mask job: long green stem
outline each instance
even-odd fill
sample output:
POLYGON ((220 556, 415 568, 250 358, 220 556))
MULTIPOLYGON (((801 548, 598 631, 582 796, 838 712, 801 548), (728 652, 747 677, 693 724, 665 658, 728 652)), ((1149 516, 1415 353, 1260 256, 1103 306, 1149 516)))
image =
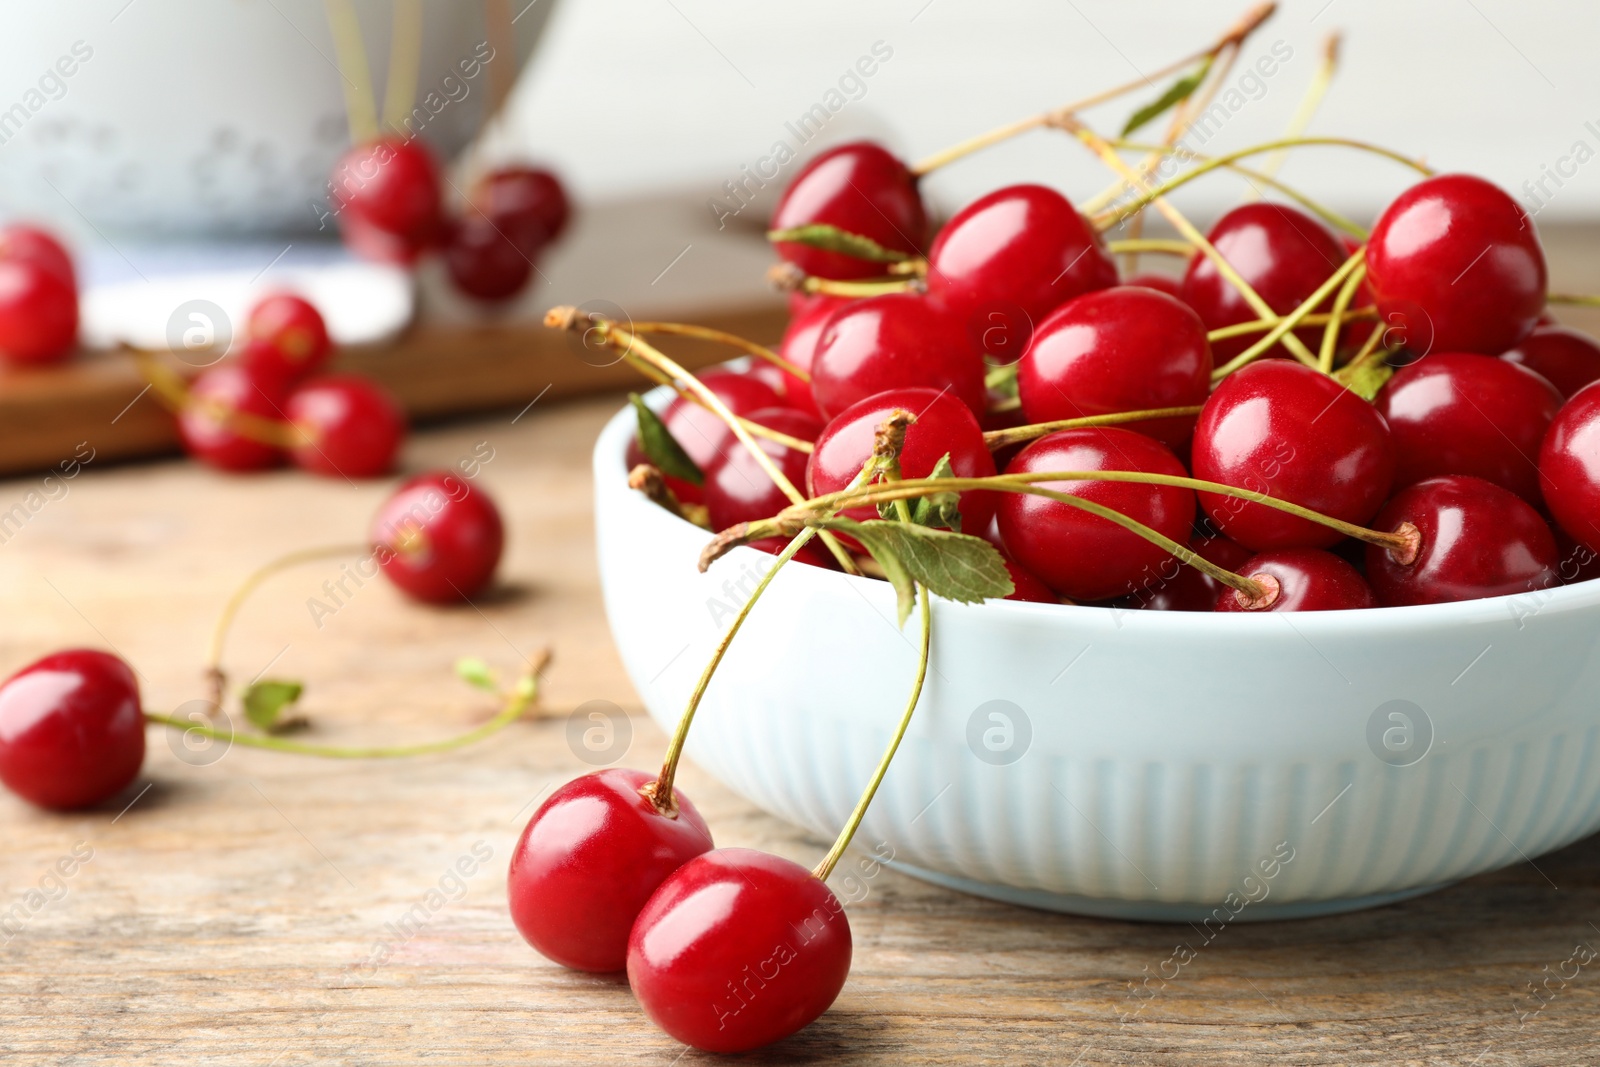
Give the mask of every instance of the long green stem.
MULTIPOLYGON (((1303 135, 1324 99, 1337 71, 1341 39, 1341 34, 1336 29, 1324 38, 1322 58, 1285 132, 1285 137, 1298 137, 1303 135)), ((1276 175, 1287 158, 1287 149, 1280 149, 1265 161, 1261 169, 1263 174, 1270 177, 1276 175)))
MULTIPOLYGON (((1277 324, 1261 338, 1227 363, 1212 372, 1212 380, 1219 380, 1253 361, 1268 351, 1281 340, 1286 341, 1294 336, 1289 332, 1340 287, 1349 275, 1364 262, 1364 249, 1360 249, 1348 259, 1300 305, 1286 316, 1281 317, 1277 324)), ((1316 370, 1319 364, 1314 358, 1311 366, 1316 370)))
POLYGON ((801 381, 810 382, 810 374, 769 348, 729 332, 691 324, 661 321, 631 322, 630 329, 636 334, 661 334, 687 337, 727 345, 778 367, 801 381))
POLYGON ((1107 252, 1114 255, 1145 252, 1165 254, 1187 258, 1192 256, 1197 249, 1187 241, 1145 238, 1109 241, 1106 245, 1107 252))
POLYGON ((1201 412, 1202 404, 1176 407, 1113 413, 1018 426, 987 432, 983 435, 985 443, 991 450, 1044 436, 1062 430, 1120 424, 1157 419, 1196 416, 1201 412))
POLYGON ((1547 296, 1547 303, 1576 306, 1600 306, 1600 295, 1590 294, 1575 294, 1550 292, 1547 296))
POLYGON ((1339 291, 1325 327, 1319 355, 1319 369, 1325 374, 1332 373, 1339 335, 1343 325, 1347 309, 1367 274, 1367 266, 1364 260, 1350 274, 1339 291))
MULTIPOLYGON (((1268 320, 1253 320, 1211 330, 1207 335, 1209 341, 1213 343, 1220 340, 1268 331, 1278 325, 1278 318, 1268 320)), ((1376 308, 1371 306, 1346 311, 1343 321, 1347 322, 1358 319, 1372 319, 1377 317, 1376 308)), ((1300 326, 1324 326, 1333 319, 1330 313, 1307 314, 1300 322, 1300 326)))

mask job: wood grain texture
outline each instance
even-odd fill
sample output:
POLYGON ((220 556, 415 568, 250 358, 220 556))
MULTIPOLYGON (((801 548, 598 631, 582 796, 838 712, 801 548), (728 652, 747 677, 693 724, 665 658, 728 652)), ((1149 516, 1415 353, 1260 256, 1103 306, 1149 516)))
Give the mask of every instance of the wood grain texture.
MULTIPOLYGON (((505 509, 511 532, 502 590, 475 609, 423 610, 376 582, 355 590, 319 630, 305 604, 340 574, 337 564, 308 565, 262 590, 229 645, 230 670, 305 679, 314 737, 331 742, 445 736, 491 713, 487 700, 451 677, 455 657, 476 654, 510 672, 530 648, 552 645, 543 716, 470 751, 400 763, 334 763, 235 749, 205 767, 181 761, 182 738, 154 730, 145 773, 130 793, 92 813, 50 816, 0 796, 0 916, 27 913, 0 934, 0 1052, 7 1064, 692 1064, 715 1060, 679 1047, 643 1019, 622 980, 567 973, 533 954, 511 928, 504 900, 505 862, 532 805, 557 784, 587 769, 567 742, 567 714, 588 699, 611 700, 634 714, 629 765, 652 767, 665 740, 641 711, 609 641, 595 580, 587 454, 614 397, 537 405, 513 426, 509 416, 420 433, 406 451, 408 469, 450 464, 486 442, 495 454, 479 476, 505 509), (76 848, 93 856, 59 882, 50 873, 76 848), (465 856, 472 876, 450 877, 465 856)), ((1226 928, 1207 945, 1191 927, 1104 921, 1031 912, 940 890, 885 869, 849 911, 857 948, 852 978, 833 1010, 814 1026, 752 1062, 1001 1064, 1574 1064, 1595 1062, 1600 963, 1563 967, 1578 945, 1600 945, 1600 844, 1596 840, 1393 907, 1331 919, 1226 928), (1153 980, 1181 942, 1196 952, 1168 983, 1153 980), (1528 987, 1548 980, 1542 1011, 1528 987)), ((202 694, 199 670, 210 623, 227 592, 253 567, 288 549, 358 539, 389 482, 348 484, 283 472, 236 480, 179 461, 84 472, 0 548, 7 623, 0 631, 0 670, 65 645, 115 646, 138 667, 149 706, 173 708, 202 694)), ((761 813, 690 766, 683 781, 723 844, 762 847, 810 864, 826 846, 761 813)), ((25 478, 0 483, 0 506, 38 488, 25 478)))

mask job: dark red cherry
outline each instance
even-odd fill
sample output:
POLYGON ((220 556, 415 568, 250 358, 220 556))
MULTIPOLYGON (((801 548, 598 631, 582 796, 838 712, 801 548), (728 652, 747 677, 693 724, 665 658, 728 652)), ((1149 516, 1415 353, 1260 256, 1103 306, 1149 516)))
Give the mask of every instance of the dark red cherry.
POLYGON ((1126 286, 1137 286, 1152 289, 1180 299, 1182 287, 1181 279, 1169 275, 1150 273, 1143 273, 1126 279, 1122 284, 1126 286))
MULTIPOLYGON (((825 325, 834 311, 855 301, 849 299, 819 294, 791 312, 791 318, 778 348, 778 355, 810 374, 817 346, 825 325)), ((814 398, 810 383, 784 371, 782 375, 781 394, 789 406, 813 415, 821 415, 814 398)))
POLYGON ((810 369, 812 395, 823 416, 831 418, 856 403, 890 389, 926 387, 947 391, 979 415, 986 409, 985 368, 981 357, 968 346, 955 320, 921 293, 891 293, 864 299, 836 310, 824 324, 810 369))
MULTIPOLYGON (((1006 493, 1001 495, 996 511, 1002 540, 1016 561, 1062 595, 1074 600, 1107 600, 1133 591, 1149 576, 1161 574, 1172 558, 1167 551, 1103 518, 1061 502, 1032 495, 1006 493)), ((1063 430, 1033 442, 1008 465, 1007 474, 1055 471, 1132 471, 1182 476, 1186 473, 1172 452, 1149 436, 1114 427, 1063 430)), ((1104 481, 1043 482, 1043 487, 1090 500, 1134 519, 1179 542, 1187 541, 1195 514, 1194 494, 1185 488, 1104 481)))
MULTIPOLYGON (((685 452, 703 472, 721 459, 732 449, 743 448, 726 424, 714 413, 690 400, 676 396, 661 413, 662 421, 685 452)), ((713 371, 699 375, 700 381, 736 415, 747 418, 756 410, 783 406, 783 401, 771 384, 752 375, 731 371, 713 371)), ((703 500, 703 488, 667 475, 666 482, 680 501, 697 504, 703 500)), ((636 440, 630 441, 626 456, 629 468, 648 461, 636 440)))
POLYGON ((1495 356, 1519 344, 1532 330, 1545 306, 1547 279, 1545 259, 1531 220, 1515 199, 1488 181, 1462 173, 1426 178, 1401 194, 1379 217, 1367 246, 1368 283, 1374 293, 1382 322, 1410 349, 1419 352, 1470 352, 1495 356))
POLYGON ((1515 348, 1503 354, 1502 359, 1523 366, 1545 378, 1565 397, 1570 397, 1589 384, 1600 379, 1600 344, 1581 331, 1557 325, 1539 325, 1515 348))
MULTIPOLYGON (((1280 359, 1253 363, 1226 377, 1201 410, 1190 457, 1195 477, 1271 495, 1350 523, 1363 523, 1373 515, 1389 493, 1395 471, 1395 454, 1387 426, 1372 405, 1330 378, 1300 364, 1280 359)), ((1332 546, 1344 536, 1333 529, 1239 498, 1201 492, 1198 499, 1219 531, 1256 552, 1279 548, 1332 546)))
POLYGON ((286 411, 288 419, 306 439, 289 452, 295 465, 312 473, 351 478, 377 477, 391 471, 407 433, 404 410, 388 391, 368 379, 352 374, 337 374, 313 380, 292 392, 286 411))
POLYGON ((1600 578, 1600 554, 1583 543, 1573 538, 1558 526, 1553 529, 1560 557, 1557 569, 1559 580, 1563 585, 1600 578))
POLYGON ((1372 608, 1378 604, 1367 582, 1352 565, 1333 553, 1318 549, 1293 548, 1269 551, 1253 557, 1240 566, 1237 571, 1265 586, 1265 595, 1258 600, 1251 600, 1237 590, 1225 589, 1216 599, 1215 610, 1219 612, 1294 612, 1372 608))
POLYGON ((403 482, 376 513, 369 535, 381 570, 394 585, 412 598, 431 603, 452 603, 475 596, 490 585, 503 550, 505 529, 498 509, 487 493, 453 471, 434 471, 417 475, 403 482))
MULTIPOLYGON (((1039 325, 1018 367, 1017 382, 1023 411, 1030 424, 1120 412, 1203 404, 1209 395, 1212 358, 1205 327, 1196 313, 1176 298, 1144 287, 1121 286, 1079 296, 1054 312, 1039 325)), ((1191 436, 1195 421, 1193 416, 1125 424, 1123 428, 1145 433, 1172 447, 1181 447, 1191 436)))
MULTIPOLYGON (((1134 590, 1119 600, 1115 606, 1127 609, 1182 611, 1213 611, 1218 597, 1227 587, 1196 568, 1179 562, 1175 557, 1169 557, 1158 572, 1142 575, 1134 590)), ((1205 560, 1236 573, 1254 555, 1250 550, 1222 536, 1196 536, 1189 541, 1189 547, 1205 560)))
POLYGON ((508 233, 525 233, 537 241, 537 246, 556 240, 565 232, 571 216, 571 206, 564 186, 554 174, 544 169, 520 165, 498 168, 479 181, 473 190, 472 201, 478 210, 508 233))
POLYGON ((1048 585, 1007 556, 1002 553, 1002 559, 1011 578, 1014 586, 1013 592, 1004 598, 1010 600, 1059 604, 1062 600, 1048 585))
POLYGON ((676 791, 677 817, 662 815, 640 791, 655 776, 627 768, 609 768, 580 776, 557 789, 536 811, 521 835, 510 860, 508 887, 511 915, 521 935, 541 954, 566 967, 593 972, 616 972, 627 967, 628 939, 637 916, 661 883, 684 863, 712 848, 711 833, 690 800, 676 791))
POLYGON ((852 953, 850 926, 840 900, 812 872, 788 860, 750 849, 726 848, 699 854, 670 874, 640 912, 629 939, 627 965, 630 987, 648 1016, 671 1037, 696 1048, 717 1053, 743 1052, 775 1042, 802 1029, 832 1006, 848 975, 852 953))
MULTIPOLYGON (((948 394, 924 387, 886 391, 850 407, 829 422, 817 440, 806 470, 806 485, 811 496, 841 491, 854 481, 871 454, 878 427, 897 410, 909 411, 915 418, 907 430, 900 460, 902 476, 908 479, 929 477, 940 458, 949 453, 951 469, 958 478, 990 477, 997 473, 977 422, 968 407, 948 394)), ((963 530, 977 534, 985 530, 995 511, 994 492, 970 491, 961 494, 959 507, 963 530)), ((879 518, 874 506, 847 509, 840 514, 861 521, 879 518)))
POLYGON ((73 810, 92 806, 123 791, 139 773, 145 754, 145 725, 136 678, 124 660, 108 653, 76 648, 49 655, 20 670, 0 687, 0 781, 28 802, 51 810, 73 810))
POLYGON ((237 412, 282 424, 288 404, 287 385, 274 374, 263 374, 240 364, 224 363, 205 369, 189 386, 189 401, 177 419, 182 444, 189 455, 221 470, 248 471, 270 468, 281 463, 285 455, 279 447, 256 439, 227 422, 227 414, 237 412))
POLYGON ((0 358, 10 362, 36 364, 54 362, 70 355, 76 338, 78 322, 78 299, 71 282, 58 273, 58 268, 30 258, 0 258, 0 358))
POLYGON ((1373 521, 1373 528, 1392 532, 1409 522, 1421 533, 1420 549, 1414 561, 1402 564, 1388 548, 1370 545, 1366 549, 1366 573, 1379 602, 1387 606, 1438 603, 1528 592, 1556 584, 1559 554, 1552 532, 1538 513, 1517 495, 1480 478, 1464 475, 1443 475, 1421 481, 1396 493, 1373 521))
POLYGON ((349 244, 361 254, 384 261, 409 264, 437 235, 442 219, 440 176, 431 152, 419 140, 385 136, 351 149, 336 164, 329 183, 339 222, 349 244))
POLYGON ((1053 310, 1078 295, 1118 284, 1116 270, 1097 233, 1064 196, 1042 185, 1017 185, 996 190, 961 209, 940 232, 929 252, 928 293, 958 317, 973 347, 981 352, 1021 354, 1033 330, 1053 310))
POLYGON ((1566 402, 1550 425, 1539 454, 1539 470, 1543 499, 1552 516, 1569 535, 1590 548, 1600 551, 1600 383, 1583 388, 1566 402))
POLYGON ((31 262, 43 267, 60 277, 75 292, 78 284, 72 259, 64 245, 51 233, 39 227, 23 223, 15 223, 0 228, 0 259, 31 262))
POLYGON ((293 382, 320 368, 330 357, 332 349, 324 318, 310 302, 292 292, 276 292, 261 298, 250 311, 247 327, 248 342, 241 358, 246 365, 261 373, 276 375, 286 382, 293 382))
MULTIPOLYGON (((713 530, 722 530, 740 522, 772 517, 792 502, 745 447, 736 447, 715 458, 705 472, 704 498, 713 530)), ((748 416, 751 421, 801 440, 814 441, 823 429, 819 419, 789 407, 757 409, 748 416)), ((810 454, 762 437, 755 437, 756 442, 796 487, 804 484, 810 454)))
MULTIPOLYGON (((770 229, 785 230, 816 224, 827 224, 845 232, 866 237, 887 249, 912 255, 921 251, 928 223, 915 178, 902 162, 878 144, 862 141, 839 145, 812 159, 786 188, 772 215, 770 229)), ((886 265, 800 244, 779 242, 774 246, 778 254, 811 276, 844 280, 884 275, 886 265)))
POLYGON ((478 300, 491 303, 508 300, 522 291, 534 271, 534 258, 542 246, 536 235, 525 232, 531 223, 498 223, 482 215, 471 213, 446 225, 446 237, 441 251, 448 276, 457 290, 478 300))
MULTIPOLYGON (((1340 242, 1321 222, 1304 212, 1279 204, 1258 201, 1229 210, 1206 235, 1215 248, 1277 315, 1288 314, 1310 297, 1338 268, 1347 257, 1340 242)), ((1261 318, 1210 258, 1197 252, 1191 260, 1182 284, 1181 298, 1198 313, 1208 331, 1261 318)), ((1255 334, 1218 340, 1213 346, 1214 358, 1222 364, 1254 344, 1263 335, 1255 334)), ((1322 327, 1305 327, 1295 333, 1314 353, 1321 344, 1322 327)), ((1266 353, 1269 357, 1290 355, 1280 343, 1266 353)))
POLYGON ((1388 423, 1397 458, 1395 485, 1404 486, 1438 474, 1466 474, 1482 478, 1512 491, 1534 504, 1540 501, 1538 470, 1539 448, 1549 424, 1563 403, 1560 393, 1540 375, 1514 363, 1482 355, 1435 352, 1397 371, 1376 397, 1375 405, 1388 423))

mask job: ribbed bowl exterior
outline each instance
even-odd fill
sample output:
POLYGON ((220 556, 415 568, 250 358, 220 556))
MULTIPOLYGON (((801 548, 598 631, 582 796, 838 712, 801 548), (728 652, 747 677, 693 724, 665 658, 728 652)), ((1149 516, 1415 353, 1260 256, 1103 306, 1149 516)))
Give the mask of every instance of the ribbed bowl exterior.
MULTIPOLYGON (((1147 612, 995 601, 973 606, 935 601, 932 668, 911 728, 856 841, 963 889, 1047 907, 1150 919, 1307 914, 1358 906, 1533 858, 1599 829, 1600 581, 1509 597, 1416 608, 1258 616, 1147 612)), ((793 564, 777 577, 730 650, 705 697, 689 742, 689 757, 765 810, 830 840, 851 809, 898 721, 915 666, 915 620, 900 632, 888 584, 793 564)), ((654 719, 670 731, 719 636, 773 557, 740 548, 700 575, 694 562, 709 536, 626 489, 623 453, 634 424, 625 410, 606 427, 594 453, 599 560, 611 630, 632 679, 654 719)))

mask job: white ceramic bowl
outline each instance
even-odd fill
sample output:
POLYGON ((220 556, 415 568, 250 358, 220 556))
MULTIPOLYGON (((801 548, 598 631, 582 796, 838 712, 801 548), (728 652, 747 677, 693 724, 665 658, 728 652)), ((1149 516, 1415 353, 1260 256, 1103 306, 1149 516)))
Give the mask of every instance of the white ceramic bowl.
MULTIPOLYGON (((1600 581, 1537 593, 1434 606, 1298 614, 1228 615, 1126 611, 999 601, 972 606, 935 602, 932 671, 909 732, 856 840, 917 875, 970 892, 1032 906, 1106 916, 1219 923, 1328 913, 1389 902, 1553 850, 1600 828, 1600 655, 1600 581)), ((730 650, 701 707, 687 751, 698 764, 765 809, 831 841, 857 798, 899 718, 914 668, 914 620, 900 633, 888 584, 794 564, 777 577, 730 650)), ((599 560, 611 630, 631 677, 654 719, 670 730, 726 622, 772 557, 745 547, 698 575, 695 561, 709 536, 626 488, 624 454, 634 421, 625 409, 602 432, 594 461, 599 560)))
MULTIPOLYGON (((345 105, 324 0, 134 0, 89 0, 77 4, 11 4, 0 40, 0 211, 125 234, 204 236, 315 231, 329 171, 348 141, 345 105)), ((517 68, 531 52, 555 2, 515 3, 514 55, 497 54, 470 79, 456 66, 486 41, 485 0, 423 3, 423 47, 414 99, 436 96, 419 133, 446 159, 460 149, 479 126, 494 63, 517 68)), ((380 106, 388 62, 393 0, 353 0, 380 106)))

